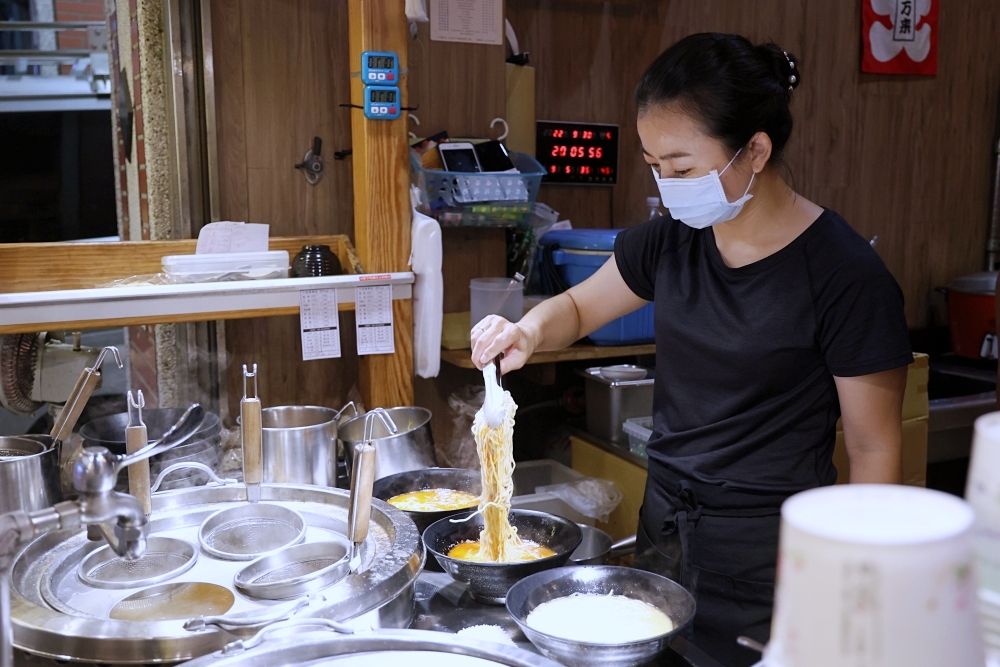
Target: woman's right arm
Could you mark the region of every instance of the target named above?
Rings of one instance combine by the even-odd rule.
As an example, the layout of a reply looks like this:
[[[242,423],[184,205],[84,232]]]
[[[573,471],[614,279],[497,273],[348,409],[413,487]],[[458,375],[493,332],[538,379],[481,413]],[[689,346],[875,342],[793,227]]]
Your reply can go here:
[[[610,322],[649,303],[633,293],[620,274],[615,258],[611,257],[595,274],[582,283],[559,295],[546,300],[531,310],[516,324],[495,315],[489,316],[472,328],[472,361],[481,369],[501,352],[505,355],[502,364],[502,373],[521,368],[534,352],[557,350],[568,346]]]

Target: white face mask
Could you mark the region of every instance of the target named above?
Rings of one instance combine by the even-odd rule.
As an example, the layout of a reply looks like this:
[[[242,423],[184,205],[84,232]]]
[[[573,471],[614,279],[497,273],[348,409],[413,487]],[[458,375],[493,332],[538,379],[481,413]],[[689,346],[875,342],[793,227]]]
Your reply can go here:
[[[731,220],[742,210],[744,204],[754,196],[748,193],[753,180],[753,173],[744,195],[733,203],[728,201],[720,179],[720,173],[713,169],[708,175],[696,178],[660,178],[654,167],[653,174],[659,190],[662,204],[668,208],[672,217],[695,229],[701,229]],[[741,148],[721,172],[724,173],[740,153]]]

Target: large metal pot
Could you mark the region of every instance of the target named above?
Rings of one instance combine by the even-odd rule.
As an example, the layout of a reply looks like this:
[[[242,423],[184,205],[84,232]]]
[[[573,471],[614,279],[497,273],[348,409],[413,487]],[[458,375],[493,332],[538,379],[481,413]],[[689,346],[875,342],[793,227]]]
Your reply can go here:
[[[49,507],[62,500],[59,466],[59,448],[29,438],[9,437],[0,437],[0,514],[18,510],[35,511]]]
[[[338,423],[344,411],[349,407],[354,408],[354,404],[350,403],[340,410],[314,406],[281,406],[262,409],[264,482],[307,484],[332,487],[336,486],[336,445],[338,434]]]
[[[375,480],[394,474],[436,466],[435,450],[430,425],[431,411],[420,407],[397,407],[386,410],[397,427],[397,433],[392,435],[380,421],[373,422],[372,441],[376,451]],[[346,459],[349,469],[353,462],[354,450],[363,441],[365,421],[361,416],[339,425],[339,440],[344,447]]]
[[[115,620],[108,613],[122,600],[148,588],[108,589],[88,587],[79,576],[84,560],[104,544],[89,541],[83,528],[51,532],[34,540],[18,554],[11,570],[11,615],[15,647],[34,654],[63,660],[121,664],[173,663],[206,655],[237,639],[246,639],[263,626],[240,621],[240,617],[281,612],[297,600],[280,603],[235,593],[234,577],[247,563],[199,557],[193,566],[169,582],[208,582],[234,591],[234,606],[222,616],[233,620],[222,628],[206,619],[206,626],[196,624],[187,630],[185,620],[157,621]],[[294,618],[321,617],[359,628],[401,628],[410,625],[414,609],[414,582],[424,563],[424,553],[416,527],[403,513],[376,499],[372,504],[369,534],[361,545],[359,568],[318,592],[308,605],[296,612]],[[171,536],[195,545],[201,524],[218,510],[246,506],[246,487],[239,484],[214,487],[202,486],[152,494],[151,537]],[[349,507],[348,491],[305,485],[261,485],[260,505],[279,505],[298,512],[310,526],[306,541],[346,541]],[[204,612],[194,608],[192,618]]]

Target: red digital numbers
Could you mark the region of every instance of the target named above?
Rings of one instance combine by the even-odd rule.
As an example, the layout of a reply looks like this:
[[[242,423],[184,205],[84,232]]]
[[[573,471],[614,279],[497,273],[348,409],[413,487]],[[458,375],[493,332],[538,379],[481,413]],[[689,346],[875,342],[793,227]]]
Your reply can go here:
[[[610,176],[612,172],[612,171],[611,167],[604,166],[606,167],[600,167],[600,172],[602,175],[606,175]]]
[[[582,175],[587,175],[591,173],[591,169],[590,166],[585,165],[580,167],[579,172]]]
[[[601,159],[603,156],[603,147],[569,146],[561,144],[552,146],[551,157],[566,157],[567,155],[572,158],[583,159]]]
[[[565,135],[565,130],[561,129],[553,129],[552,134],[553,138],[563,138]]]

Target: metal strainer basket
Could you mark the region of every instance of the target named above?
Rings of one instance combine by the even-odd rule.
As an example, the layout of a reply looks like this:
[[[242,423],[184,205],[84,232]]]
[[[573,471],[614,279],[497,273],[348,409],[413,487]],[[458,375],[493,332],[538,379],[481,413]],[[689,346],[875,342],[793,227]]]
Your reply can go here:
[[[320,590],[337,581],[349,573],[349,549],[346,544],[338,542],[317,542],[292,546],[259,559],[242,569],[234,579],[235,586],[246,594],[260,599],[282,599]]]
[[[199,542],[202,549],[211,556],[225,560],[252,560],[266,553],[302,542],[305,537],[307,525],[302,516],[294,511],[279,505],[253,503],[222,510],[208,517],[199,529]]]
[[[153,536],[147,539],[147,549],[145,555],[141,558],[129,561],[119,557],[108,545],[93,552],[80,563],[78,570],[79,578],[86,584],[101,589],[123,589],[143,587],[169,580],[185,572],[195,565],[197,558],[197,551],[190,543],[179,539]]]

